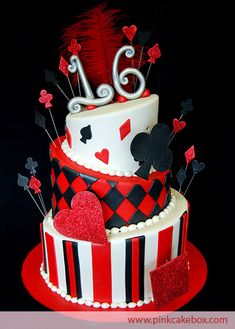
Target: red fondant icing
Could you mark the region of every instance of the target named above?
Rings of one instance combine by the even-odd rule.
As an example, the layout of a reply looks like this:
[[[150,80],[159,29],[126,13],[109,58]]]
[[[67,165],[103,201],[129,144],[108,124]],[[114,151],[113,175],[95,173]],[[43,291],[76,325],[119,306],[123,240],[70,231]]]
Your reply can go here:
[[[171,258],[172,242],[173,226],[171,226],[161,231],[159,231],[158,236],[158,247],[157,262],[156,266],[158,267],[164,264],[169,261],[170,261]]]
[[[139,209],[147,216],[149,216],[153,208],[154,208],[155,202],[150,195],[147,194],[142,201],[139,206]]]
[[[92,259],[93,279],[93,283],[94,299],[95,301],[112,303],[112,294],[111,261],[111,256],[110,243],[104,246],[102,245],[96,245],[92,244]]]
[[[188,222],[189,214],[186,212],[185,212],[182,217],[183,217],[183,221],[182,236],[181,255],[182,254],[186,252],[186,245],[188,229]]]
[[[71,297],[77,297],[76,282],[74,264],[73,253],[72,246],[72,242],[68,241],[67,240],[65,245],[66,247],[67,260],[68,264],[69,279],[70,289],[70,293]]]
[[[86,108],[88,110],[93,110],[97,107],[94,105],[87,105]]]
[[[128,222],[131,218],[134,213],[135,213],[136,209],[133,205],[129,200],[125,199],[118,208],[117,207],[116,213],[121,216],[124,221]]]
[[[139,297],[139,265],[140,267],[139,260],[139,238],[133,238],[132,241],[132,301],[134,302],[138,302],[140,298]]]
[[[71,149],[72,146],[72,140],[70,132],[68,128],[66,126],[66,137],[68,144]]]
[[[60,58],[59,69],[67,78],[69,74],[68,68],[68,64],[69,65],[67,61],[61,56]]]
[[[102,152],[97,152],[95,153],[95,157],[101,161],[107,164],[109,163],[109,150],[105,148],[100,151]]]
[[[157,309],[161,308],[172,302],[184,294],[189,290],[189,281],[188,260],[187,253],[177,257],[169,262],[154,270],[150,272],[154,302]]]
[[[127,120],[121,125],[119,129],[121,142],[131,131],[131,126],[130,119]]]
[[[120,103],[127,102],[128,99],[126,97],[119,95],[117,99],[118,102]]]
[[[49,269],[49,281],[54,285],[58,287],[58,275],[57,270],[56,255],[55,251],[54,238],[51,236],[46,232],[45,235],[47,252],[47,256]]]
[[[61,192],[64,193],[68,188],[70,186],[68,181],[65,176],[64,173],[61,173],[58,178],[58,183],[60,187]]]

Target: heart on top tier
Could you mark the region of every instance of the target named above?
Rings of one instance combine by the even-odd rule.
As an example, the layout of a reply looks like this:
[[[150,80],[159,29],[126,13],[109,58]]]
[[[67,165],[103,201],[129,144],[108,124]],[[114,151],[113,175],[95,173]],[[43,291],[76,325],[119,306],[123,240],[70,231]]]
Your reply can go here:
[[[108,240],[107,239],[104,223],[102,208],[99,199],[92,192],[86,191],[81,191],[76,194],[72,199],[71,204],[71,209],[65,209],[58,212],[54,218],[54,226],[57,231],[63,235],[74,239],[88,241],[99,244],[107,244]]]
[[[134,25],[129,26],[131,27],[125,26],[123,27],[122,30],[124,34],[128,39],[131,43],[137,31],[137,27]]]
[[[109,150],[105,148],[100,151],[102,152],[97,152],[95,153],[95,157],[101,161],[107,164],[109,163]]]

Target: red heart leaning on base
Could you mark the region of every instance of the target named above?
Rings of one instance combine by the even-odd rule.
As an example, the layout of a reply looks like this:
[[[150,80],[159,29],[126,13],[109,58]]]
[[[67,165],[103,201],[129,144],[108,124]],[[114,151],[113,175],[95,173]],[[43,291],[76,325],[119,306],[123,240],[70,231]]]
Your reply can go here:
[[[173,119],[173,124],[174,132],[176,133],[180,131],[186,126],[186,122],[185,121],[181,121],[176,118],[177,119]]]
[[[137,29],[138,28],[134,25],[129,26],[131,27],[125,26],[123,27],[122,30],[124,34],[128,39],[130,41],[132,41],[136,33]]]
[[[102,152],[96,152],[95,155],[96,158],[105,163],[108,164],[109,160],[109,150],[105,148],[100,151]]]
[[[99,244],[107,244],[108,240],[107,239],[104,223],[102,208],[100,202],[96,196],[91,192],[87,191],[83,191],[78,193],[72,198],[71,205],[71,209],[65,209],[60,211],[55,215],[54,220],[54,226],[57,231],[62,234],[70,238],[81,240],[88,241]]]

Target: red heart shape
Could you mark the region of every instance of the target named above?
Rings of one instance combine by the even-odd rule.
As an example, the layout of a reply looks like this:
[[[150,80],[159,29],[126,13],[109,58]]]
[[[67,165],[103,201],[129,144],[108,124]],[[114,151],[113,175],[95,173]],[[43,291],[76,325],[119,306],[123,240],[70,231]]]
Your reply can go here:
[[[95,157],[101,161],[107,164],[109,163],[109,150],[105,148],[100,151],[102,152],[97,152],[95,153]]]
[[[108,242],[105,229],[102,208],[99,199],[91,192],[87,191],[83,191],[76,194],[73,198],[71,202],[71,209],[65,209],[60,211],[55,215],[54,220],[54,226],[57,231],[63,235],[75,239],[88,241],[99,244],[107,244]]]
[[[128,39],[131,43],[137,31],[137,27],[134,25],[129,26],[131,27],[125,26],[123,27],[122,30],[124,34]]]
[[[177,119],[173,119],[173,123],[174,133],[176,133],[180,131],[186,126],[186,122],[185,121],[181,121],[176,118]]]

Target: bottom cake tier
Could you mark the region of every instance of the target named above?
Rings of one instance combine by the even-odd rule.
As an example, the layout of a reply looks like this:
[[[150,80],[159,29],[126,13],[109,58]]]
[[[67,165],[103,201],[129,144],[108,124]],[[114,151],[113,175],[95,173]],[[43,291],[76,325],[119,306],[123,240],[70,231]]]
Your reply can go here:
[[[108,245],[95,244],[87,241],[75,240],[62,235],[55,230],[51,213],[46,216],[41,227],[41,231],[43,251],[43,259],[40,271],[46,283],[50,289],[72,303],[85,304],[89,306],[106,308],[110,307],[131,308],[149,303],[153,298],[150,276],[150,272],[174,258],[184,253],[187,239],[189,206],[185,198],[179,193],[172,189],[172,197],[168,206],[158,215],[146,221],[117,229],[107,230]]]

